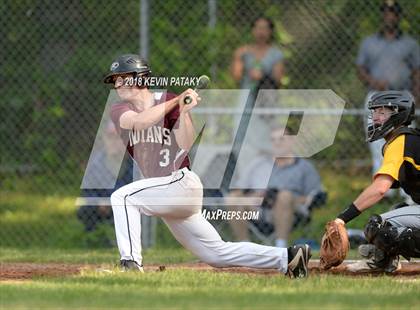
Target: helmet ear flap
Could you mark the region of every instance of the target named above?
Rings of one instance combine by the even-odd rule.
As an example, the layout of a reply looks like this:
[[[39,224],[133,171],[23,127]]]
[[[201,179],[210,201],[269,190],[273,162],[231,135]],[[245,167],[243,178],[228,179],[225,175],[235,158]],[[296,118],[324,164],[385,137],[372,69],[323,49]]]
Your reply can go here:
[[[391,91],[380,91],[376,92],[369,98],[368,109],[372,110],[383,107],[392,109],[393,112],[387,120],[381,125],[377,125],[373,124],[368,126],[367,131],[367,141],[370,142],[386,137],[392,131],[402,126],[409,126],[414,118],[415,108],[414,98],[409,91]]]
[[[415,105],[412,105],[412,107],[407,120],[405,124],[406,125],[410,125],[411,123],[415,118]]]

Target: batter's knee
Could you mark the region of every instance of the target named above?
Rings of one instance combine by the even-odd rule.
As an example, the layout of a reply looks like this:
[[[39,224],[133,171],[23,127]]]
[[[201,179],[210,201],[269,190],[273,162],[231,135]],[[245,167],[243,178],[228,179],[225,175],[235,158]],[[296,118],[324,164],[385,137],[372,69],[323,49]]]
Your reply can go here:
[[[111,194],[110,200],[111,199],[112,208],[114,209],[116,207],[124,206],[124,192],[120,189],[119,189],[115,191]]]

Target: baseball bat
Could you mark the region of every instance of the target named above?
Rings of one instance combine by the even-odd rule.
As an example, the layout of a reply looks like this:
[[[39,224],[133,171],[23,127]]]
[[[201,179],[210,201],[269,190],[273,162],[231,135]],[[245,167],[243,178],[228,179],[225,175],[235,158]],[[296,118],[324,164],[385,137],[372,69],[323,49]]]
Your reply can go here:
[[[207,88],[210,82],[210,78],[206,75],[201,75],[198,80],[198,82],[194,91]],[[189,104],[192,102],[192,98],[190,96],[186,96],[184,99],[184,104]]]

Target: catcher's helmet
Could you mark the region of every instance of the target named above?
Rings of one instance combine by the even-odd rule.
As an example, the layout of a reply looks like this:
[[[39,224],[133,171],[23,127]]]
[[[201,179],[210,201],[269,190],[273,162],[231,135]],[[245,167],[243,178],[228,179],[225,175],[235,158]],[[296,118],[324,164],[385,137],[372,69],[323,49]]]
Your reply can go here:
[[[370,115],[372,118],[373,110],[377,108],[384,107],[392,110],[390,117],[382,124],[375,124],[372,122],[368,125],[367,132],[367,141],[372,142],[384,137],[397,128],[403,126],[408,126],[414,118],[415,110],[414,98],[409,91],[378,91],[371,96],[368,102],[368,109],[371,111]]]
[[[126,74],[145,75],[149,75],[151,72],[150,68],[146,60],[135,54],[126,54],[117,57],[112,63],[110,68],[110,72],[108,74],[104,79],[104,83],[114,83],[113,78],[116,75]]]

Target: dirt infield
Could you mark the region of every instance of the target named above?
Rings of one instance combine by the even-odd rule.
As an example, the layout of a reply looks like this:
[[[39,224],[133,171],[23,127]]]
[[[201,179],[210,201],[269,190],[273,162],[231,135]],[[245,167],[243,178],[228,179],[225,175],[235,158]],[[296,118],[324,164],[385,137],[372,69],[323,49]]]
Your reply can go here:
[[[105,271],[104,266],[94,265],[71,264],[53,263],[38,264],[32,263],[2,263],[0,269],[0,281],[4,281],[29,280],[33,278],[46,277],[59,277],[79,274],[83,270],[88,270]],[[155,265],[149,265],[145,267],[145,272],[164,272],[165,270],[186,269],[201,271],[225,272],[232,273],[242,273],[258,275],[279,275],[278,271],[271,269],[257,269],[237,267],[231,268],[215,268],[203,263],[181,263],[179,264]],[[326,272],[319,269],[319,260],[312,260],[309,265],[310,271],[312,275],[321,274],[335,274],[355,276],[362,276],[367,273],[352,273],[346,270],[345,264]],[[391,274],[391,276],[407,277],[420,276],[420,261],[416,262],[403,262],[401,270]],[[373,273],[373,275],[378,275],[382,273]]]
[[[0,267],[0,281],[9,280],[27,280],[36,277],[55,277],[79,274],[83,268],[89,268],[89,265],[64,264],[60,263],[43,263],[45,264],[37,263],[2,263]]]

